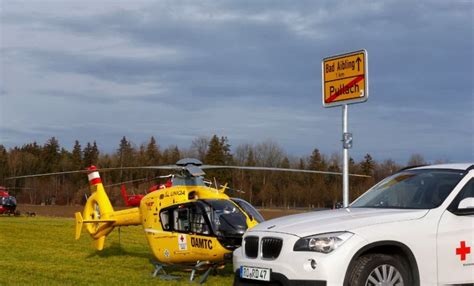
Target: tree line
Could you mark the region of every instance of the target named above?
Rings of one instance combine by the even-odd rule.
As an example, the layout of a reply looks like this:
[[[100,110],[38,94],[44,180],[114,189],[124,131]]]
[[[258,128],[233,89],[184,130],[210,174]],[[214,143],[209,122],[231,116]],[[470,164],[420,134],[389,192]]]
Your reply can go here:
[[[275,142],[270,140],[254,144],[241,144],[232,149],[227,137],[214,135],[210,137],[201,136],[194,139],[188,148],[181,149],[174,145],[162,148],[153,136],[147,143],[136,145],[123,136],[116,151],[109,154],[101,152],[96,142],[88,142],[83,146],[76,140],[70,151],[60,145],[54,136],[41,146],[35,142],[7,149],[0,144],[0,184],[9,188],[17,197],[18,203],[37,204],[83,204],[88,191],[87,175],[81,173],[65,175],[6,180],[9,177],[32,174],[80,170],[92,165],[102,168],[116,167],[147,166],[175,164],[179,159],[187,157],[197,158],[206,164],[273,167],[342,172],[341,158],[338,153],[327,155],[321,153],[316,147],[309,156],[291,156]],[[232,189],[228,191],[230,195],[240,197],[257,206],[294,208],[299,207],[312,208],[333,207],[342,200],[342,177],[331,175],[260,171],[222,170],[207,171],[206,177],[209,181],[221,184],[229,183]],[[132,193],[144,193],[151,186],[161,181],[152,179],[159,175],[165,175],[166,171],[148,170],[124,170],[100,173],[113,204],[124,205],[120,195],[120,182],[127,182],[127,190]],[[350,173],[369,175],[371,178],[350,177],[350,195],[352,200],[364,192],[378,181],[404,167],[390,159],[379,162],[375,161],[370,154],[366,154],[362,160],[357,162],[350,158],[349,167]],[[421,154],[413,154],[406,165],[420,165],[426,163]]]

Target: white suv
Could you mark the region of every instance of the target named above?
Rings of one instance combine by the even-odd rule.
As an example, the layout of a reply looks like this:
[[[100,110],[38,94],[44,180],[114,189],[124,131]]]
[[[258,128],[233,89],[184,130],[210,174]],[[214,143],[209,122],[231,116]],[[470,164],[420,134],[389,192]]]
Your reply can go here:
[[[235,276],[234,285],[388,285],[425,285],[474,283],[474,164],[446,164],[406,169],[381,181],[351,204],[348,208],[307,213],[289,216],[263,222],[245,233],[242,246],[234,251],[233,257]]]

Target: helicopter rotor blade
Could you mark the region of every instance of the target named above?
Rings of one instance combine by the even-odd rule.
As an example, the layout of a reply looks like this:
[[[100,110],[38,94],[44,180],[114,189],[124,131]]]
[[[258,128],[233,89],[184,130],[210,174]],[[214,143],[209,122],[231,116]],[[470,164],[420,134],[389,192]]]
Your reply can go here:
[[[259,171],[257,170],[266,171],[273,171],[288,172],[311,173],[316,174],[337,175],[341,175],[343,174],[339,172],[323,171],[312,170],[296,169],[287,168],[267,167],[263,167],[241,166],[232,166],[210,165],[202,165],[204,166],[200,166],[200,168],[205,169],[231,169],[246,170],[250,170]],[[357,177],[369,177],[371,176],[359,174],[349,174],[350,176]]]
[[[152,166],[130,167],[123,167],[103,168],[95,170],[96,171],[100,172],[104,172],[120,170],[134,170],[138,169],[161,170],[171,170],[182,169],[182,167],[174,165],[165,165],[161,166]],[[85,170],[77,170],[58,172],[47,173],[16,176],[5,178],[5,180],[19,179],[23,178],[42,177],[49,176],[62,175],[82,173],[89,173],[92,171],[88,170],[84,169]]]
[[[202,170],[209,169],[236,169],[241,170],[264,171],[271,171],[305,173],[335,175],[342,175],[341,172],[311,170],[286,168],[268,167],[244,166],[209,165],[203,165],[199,160],[186,158],[178,161],[176,165],[141,166],[129,167],[117,167],[97,169],[97,171],[102,172],[121,170],[166,170],[185,171],[194,177],[203,176],[206,174]],[[86,169],[84,170],[77,170],[69,171],[27,175],[17,176],[6,178],[6,180],[25,178],[49,176],[82,173],[88,173],[91,171]],[[371,176],[359,174],[349,174],[350,176],[357,177],[371,177]]]

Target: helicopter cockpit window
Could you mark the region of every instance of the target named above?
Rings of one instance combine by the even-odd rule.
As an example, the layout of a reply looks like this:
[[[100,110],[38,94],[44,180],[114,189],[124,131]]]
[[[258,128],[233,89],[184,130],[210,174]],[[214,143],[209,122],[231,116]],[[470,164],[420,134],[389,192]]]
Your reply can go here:
[[[160,213],[160,219],[162,226],[163,230],[170,230],[169,217],[169,211],[167,210],[165,210]]]
[[[239,198],[231,198],[232,201],[238,205],[241,209],[245,211],[250,218],[254,219],[259,223],[263,222],[264,220],[263,216],[254,208],[251,204],[244,200]]]
[[[7,206],[16,206],[17,204],[15,197],[11,196],[7,197],[0,197],[1,200],[0,201],[1,204]]]
[[[216,234],[219,236],[232,237],[241,237],[247,228],[246,217],[243,213],[235,204],[230,201],[226,200],[204,200],[203,202],[207,205],[209,218]]]

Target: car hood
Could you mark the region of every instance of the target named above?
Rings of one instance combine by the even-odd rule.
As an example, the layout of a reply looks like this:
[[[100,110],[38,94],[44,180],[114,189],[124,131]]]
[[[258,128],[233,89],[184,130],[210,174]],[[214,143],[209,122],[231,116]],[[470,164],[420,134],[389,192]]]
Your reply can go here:
[[[310,212],[301,214],[292,215],[266,221],[261,223],[248,231],[249,232],[259,231],[268,232],[277,232],[295,235],[302,237],[315,234],[338,231],[350,231],[359,228],[377,224],[418,219],[427,214],[428,210],[417,210],[362,208],[349,208],[345,209],[331,210]]]

